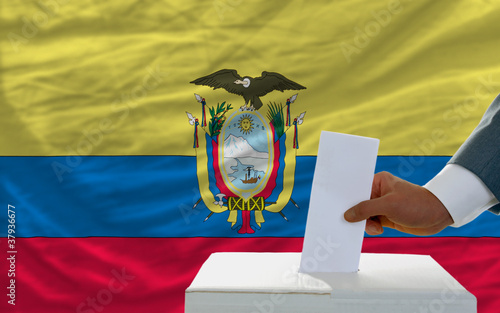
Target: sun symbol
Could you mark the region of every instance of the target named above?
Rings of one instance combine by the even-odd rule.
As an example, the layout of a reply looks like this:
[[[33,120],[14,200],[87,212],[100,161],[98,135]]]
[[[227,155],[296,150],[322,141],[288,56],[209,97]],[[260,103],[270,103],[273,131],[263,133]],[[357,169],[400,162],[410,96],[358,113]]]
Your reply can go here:
[[[250,115],[244,115],[240,118],[239,122],[238,127],[242,133],[246,135],[253,131],[253,121]]]

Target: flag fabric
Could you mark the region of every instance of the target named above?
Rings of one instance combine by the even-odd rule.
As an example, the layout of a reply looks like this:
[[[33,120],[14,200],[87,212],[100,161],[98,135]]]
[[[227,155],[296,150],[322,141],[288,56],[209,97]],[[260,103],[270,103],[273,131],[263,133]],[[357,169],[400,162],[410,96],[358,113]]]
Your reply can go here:
[[[421,186],[438,173],[475,127],[491,101],[500,93],[499,24],[500,5],[491,1],[414,1],[408,0],[284,2],[227,0],[201,1],[111,1],[27,0],[0,3],[0,124],[0,206],[5,209],[0,224],[2,255],[0,280],[4,293],[0,302],[1,312],[184,312],[184,292],[207,257],[213,252],[232,251],[301,252],[320,130],[380,138],[376,171],[387,171]],[[462,228],[448,228],[424,239],[388,229],[379,237],[365,236],[363,252],[429,254],[478,299],[478,312],[496,312],[500,302],[495,291],[500,289],[500,230],[498,217],[487,212]],[[189,82],[223,69],[235,69],[241,77],[237,87],[246,92],[257,85],[262,72],[275,73],[307,89],[290,90],[291,83],[276,83],[275,88],[247,104],[263,102],[259,110],[239,109],[246,103],[242,95]],[[420,308],[425,311],[444,311],[447,299],[436,299],[434,308]],[[233,146],[247,151],[237,157],[229,154]]]

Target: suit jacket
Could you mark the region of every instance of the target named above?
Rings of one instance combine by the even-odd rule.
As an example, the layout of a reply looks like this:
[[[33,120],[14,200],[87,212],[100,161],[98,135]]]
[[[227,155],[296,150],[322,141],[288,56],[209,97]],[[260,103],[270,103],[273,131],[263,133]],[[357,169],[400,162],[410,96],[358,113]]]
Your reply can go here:
[[[479,124],[469,137],[450,160],[449,163],[453,163],[458,164],[466,168],[478,176],[485,184],[495,196],[500,201],[500,95],[495,98],[485,113]],[[500,214],[500,203],[489,209],[492,213]]]

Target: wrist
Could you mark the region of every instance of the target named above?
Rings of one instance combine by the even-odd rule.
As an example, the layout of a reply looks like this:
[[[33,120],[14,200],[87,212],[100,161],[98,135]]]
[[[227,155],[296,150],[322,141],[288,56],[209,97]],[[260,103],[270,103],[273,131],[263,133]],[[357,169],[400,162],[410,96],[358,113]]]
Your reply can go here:
[[[445,228],[455,223],[450,213],[440,199],[429,190],[423,187],[421,187],[426,194],[427,201],[425,201],[426,208],[422,208],[431,212],[433,212],[429,215],[433,216],[431,225],[428,226],[430,233],[428,234],[434,234],[439,232]]]

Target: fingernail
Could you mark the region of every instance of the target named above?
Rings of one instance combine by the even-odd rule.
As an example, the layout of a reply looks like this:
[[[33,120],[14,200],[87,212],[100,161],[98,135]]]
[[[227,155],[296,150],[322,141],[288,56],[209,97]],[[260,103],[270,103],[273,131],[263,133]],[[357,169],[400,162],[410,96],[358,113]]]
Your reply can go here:
[[[344,215],[345,220],[349,222],[350,221],[354,220],[355,218],[355,214],[353,210],[350,209],[346,211]]]
[[[369,226],[368,224],[368,230],[369,228],[370,232],[374,233],[378,233],[377,234],[381,232],[379,226],[374,224],[370,224]]]

